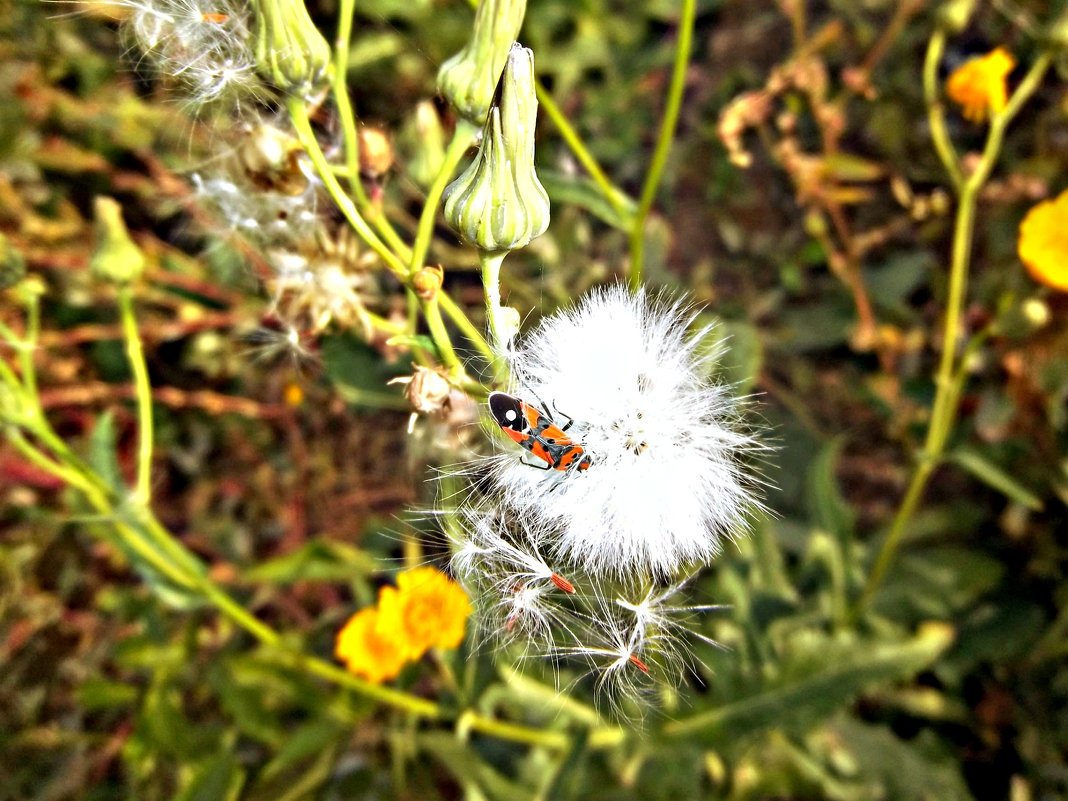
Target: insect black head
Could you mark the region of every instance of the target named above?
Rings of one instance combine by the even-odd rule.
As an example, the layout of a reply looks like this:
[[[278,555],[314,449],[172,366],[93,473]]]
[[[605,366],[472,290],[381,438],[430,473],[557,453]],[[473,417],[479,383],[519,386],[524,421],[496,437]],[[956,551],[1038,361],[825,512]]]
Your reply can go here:
[[[515,397],[501,392],[491,392],[488,398],[488,404],[490,412],[494,419],[501,428],[522,432],[527,429],[527,422],[524,414],[522,401]]]

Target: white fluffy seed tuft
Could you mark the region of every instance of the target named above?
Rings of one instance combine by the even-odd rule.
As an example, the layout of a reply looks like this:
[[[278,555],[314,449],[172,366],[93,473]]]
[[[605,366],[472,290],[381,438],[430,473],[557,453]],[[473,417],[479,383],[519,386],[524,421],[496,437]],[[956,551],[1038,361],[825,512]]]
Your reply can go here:
[[[550,317],[515,345],[509,356],[516,382],[511,393],[551,416],[560,427],[572,421],[567,433],[593,460],[587,471],[536,470],[525,464],[514,448],[495,458],[491,479],[507,504],[554,533],[542,546],[555,556],[598,576],[650,575],[668,581],[687,567],[705,564],[720,550],[722,538],[743,533],[756,502],[753,481],[739,463],[739,456],[759,446],[740,425],[738,403],[727,386],[709,377],[718,354],[701,351],[708,329],[691,334],[686,330],[695,315],[683,305],[628,292],[623,286],[594,291],[574,308]]]

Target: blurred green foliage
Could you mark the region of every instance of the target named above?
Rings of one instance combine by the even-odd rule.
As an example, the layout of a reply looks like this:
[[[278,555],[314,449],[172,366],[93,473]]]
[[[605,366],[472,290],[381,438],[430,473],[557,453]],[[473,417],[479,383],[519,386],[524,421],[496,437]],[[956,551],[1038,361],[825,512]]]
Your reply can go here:
[[[559,735],[542,747],[415,720],[304,674],[141,565],[68,490],[0,448],[0,799],[508,799],[1054,799],[1068,794],[1068,594],[1065,502],[1068,498],[1068,302],[1031,283],[1014,256],[1017,221],[1037,198],[1063,189],[1068,133],[1063,76],[1052,74],[1009,134],[1003,159],[981,204],[967,319],[1000,323],[974,356],[948,463],[937,470],[899,556],[866,615],[850,614],[902,491],[933,393],[951,213],[914,205],[946,182],[930,143],[918,77],[934,9],[886,0],[815,4],[806,21],[835,91],[844,94],[840,158],[829,164],[835,187],[863,190],[845,204],[854,235],[879,233],[859,266],[881,331],[879,347],[857,345],[854,295],[832,272],[811,211],[770,148],[774,125],[745,139],[755,159],[747,171],[731,166],[716,130],[719,113],[739,92],[756,89],[791,55],[791,20],[775,3],[702,1],[682,118],[646,246],[648,282],[689,292],[719,320],[729,348],[723,370],[743,391],[757,394],[776,448],[765,464],[771,513],[697,582],[702,602],[730,605],[702,621],[702,632],[726,647],[701,647],[686,684],[619,737],[609,710],[588,707],[589,681],[564,671],[558,688],[536,666],[519,676],[471,647],[453,662],[454,689],[417,665],[399,679],[412,692]],[[208,236],[181,178],[213,154],[210,117],[195,125],[124,53],[104,5],[0,4],[0,228],[48,287],[39,373],[52,422],[113,482],[131,478],[135,439],[112,297],[87,276],[92,196],[119,197],[132,232],[155,264],[138,298],[157,403],[156,512],[249,609],[309,651],[329,657],[334,633],[402,555],[403,508],[429,503],[425,466],[440,458],[425,427],[408,436],[402,398],[385,381],[406,371],[409,360],[342,333],[327,334],[312,365],[257,359],[248,338],[267,305],[243,265],[247,255]],[[675,2],[531,0],[522,40],[535,50],[539,76],[615,183],[635,196],[640,188],[673,55]],[[581,173],[555,130],[543,123],[537,150],[555,214],[548,234],[507,263],[510,304],[536,316],[619,274],[628,247],[616,212]],[[432,94],[436,66],[463,43],[471,13],[460,2],[359,1],[349,80],[361,117],[397,131],[415,102]],[[951,44],[946,66],[1002,43],[1026,61],[1037,47],[1028,26],[1050,17],[1045,3],[987,6]],[[870,71],[871,95],[844,90],[843,70],[861,64],[902,5],[913,7]],[[449,261],[449,285],[473,307],[481,302],[470,253]],[[820,131],[797,96],[783,99],[801,141],[815,149]],[[951,115],[951,134],[962,151],[981,145],[981,130]],[[386,190],[401,208],[412,200],[402,161]],[[332,3],[310,4],[324,30],[332,30]],[[891,179],[911,188],[911,207],[894,196]],[[19,312],[12,302],[0,314],[12,326]],[[1034,301],[1049,317],[1035,324]]]

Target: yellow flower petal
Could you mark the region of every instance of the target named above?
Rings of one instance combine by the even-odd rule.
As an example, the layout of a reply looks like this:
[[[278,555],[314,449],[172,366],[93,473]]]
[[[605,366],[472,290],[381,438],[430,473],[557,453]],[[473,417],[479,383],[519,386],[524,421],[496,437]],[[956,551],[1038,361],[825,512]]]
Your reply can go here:
[[[349,671],[375,684],[396,678],[407,661],[407,643],[397,635],[397,629],[388,618],[381,618],[377,608],[366,608],[353,615],[339,633],[335,645],[335,656],[345,664]]]
[[[405,635],[412,649],[420,654],[430,648],[456,648],[463,641],[466,620],[473,610],[463,588],[433,567],[419,567],[401,573],[397,579],[398,591]]]
[[[1016,65],[1015,59],[1006,49],[999,47],[985,55],[969,60],[951,73],[946,83],[946,92],[949,98],[961,106],[964,118],[974,122],[983,122],[990,113],[1000,113],[1007,104],[1008,94],[1006,79]]]
[[[1057,198],[1039,203],[1028,212],[1020,225],[1018,244],[1019,256],[1034,280],[1057,290],[1068,292],[1068,191],[1064,191]]]

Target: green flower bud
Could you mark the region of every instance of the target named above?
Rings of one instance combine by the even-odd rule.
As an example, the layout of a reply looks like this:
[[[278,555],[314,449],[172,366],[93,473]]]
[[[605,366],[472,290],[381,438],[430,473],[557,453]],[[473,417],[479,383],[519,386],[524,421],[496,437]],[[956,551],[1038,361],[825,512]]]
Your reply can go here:
[[[482,124],[493,99],[497,83],[513,43],[518,36],[525,14],[526,0],[481,0],[477,9],[471,38],[462,50],[444,63],[439,70],[437,81],[439,91],[463,117],[477,124]]]
[[[0,235],[0,290],[4,290],[17,284],[22,280],[26,273],[25,261],[22,255],[1,232]]]
[[[91,273],[97,278],[114,284],[125,285],[139,278],[145,267],[145,256],[130,236],[124,222],[120,204],[110,197],[97,197],[94,202],[94,210],[97,244],[90,262]]]
[[[502,78],[497,101],[490,109],[477,155],[466,171],[445,190],[445,216],[450,225],[467,241],[486,251],[513,250],[524,246],[547,229],[549,219],[549,198],[534,170],[534,133],[537,105],[534,87],[533,52],[517,44],[511,50]]]
[[[432,101],[421,101],[416,107],[413,115],[406,123],[401,133],[400,142],[406,157],[407,173],[417,185],[425,190],[430,187],[444,163],[446,145],[444,130],[437,111]]]
[[[259,72],[281,90],[289,94],[304,96],[312,95],[326,79],[331,65],[331,49],[311,19],[302,0],[255,0],[255,57]]]
[[[947,33],[954,34],[960,33],[967,25],[976,7],[976,0],[945,0],[938,9],[937,14],[938,23]]]

